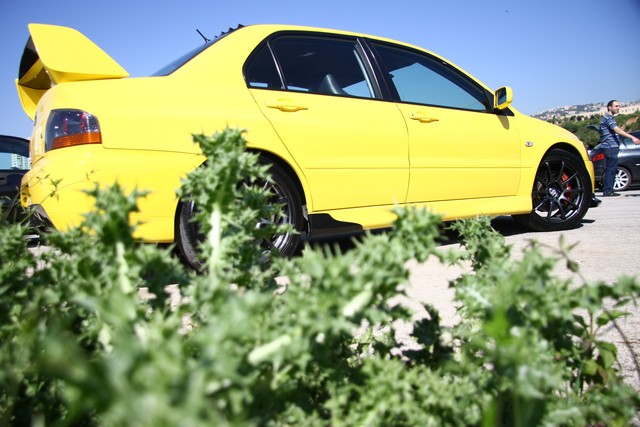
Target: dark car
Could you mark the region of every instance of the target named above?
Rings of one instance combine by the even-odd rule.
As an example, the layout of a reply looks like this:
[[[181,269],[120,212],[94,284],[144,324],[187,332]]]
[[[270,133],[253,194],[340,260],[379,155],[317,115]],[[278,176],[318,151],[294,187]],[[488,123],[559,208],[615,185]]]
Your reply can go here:
[[[20,205],[19,193],[22,178],[29,169],[30,165],[29,156],[29,141],[23,138],[12,136],[0,135],[0,193],[1,217],[11,222],[23,218],[23,211]]]
[[[618,157],[618,168],[615,176],[614,185],[614,191],[623,191],[632,186],[640,184],[640,145],[635,145],[629,138],[621,137],[620,151]],[[594,166],[596,185],[601,187],[605,166],[605,160],[603,151],[596,146],[589,154]],[[628,132],[636,137],[640,138],[640,131]]]

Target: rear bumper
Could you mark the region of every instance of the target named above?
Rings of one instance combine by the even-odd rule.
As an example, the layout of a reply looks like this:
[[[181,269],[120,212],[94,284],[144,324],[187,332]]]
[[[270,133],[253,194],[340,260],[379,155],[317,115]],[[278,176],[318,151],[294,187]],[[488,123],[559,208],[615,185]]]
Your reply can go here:
[[[127,194],[135,190],[148,193],[136,201],[139,211],[130,213],[130,224],[135,227],[134,237],[143,241],[158,242],[172,242],[174,238],[175,212],[178,201],[176,191],[180,186],[180,179],[197,166],[198,156],[191,154],[128,150],[109,150],[93,144],[49,151],[22,179],[22,204],[26,207],[34,207],[39,222],[62,231],[81,225],[86,214],[95,209],[95,200],[87,192],[93,190],[96,185],[105,188],[117,182]]]
[[[34,205],[30,208],[32,209],[32,213],[30,217],[30,222],[34,227],[46,229],[50,228],[54,228],[52,223],[42,206],[38,205]]]

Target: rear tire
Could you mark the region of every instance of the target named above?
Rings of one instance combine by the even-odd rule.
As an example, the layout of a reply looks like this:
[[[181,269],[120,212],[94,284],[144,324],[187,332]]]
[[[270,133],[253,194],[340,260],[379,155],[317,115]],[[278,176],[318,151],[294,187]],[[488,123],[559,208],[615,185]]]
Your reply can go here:
[[[270,238],[255,242],[261,247],[263,255],[260,260],[262,263],[268,261],[271,252],[274,250],[278,251],[281,255],[287,257],[295,254],[299,246],[305,223],[302,207],[302,200],[295,184],[287,172],[281,167],[275,163],[270,162],[266,162],[269,167],[269,172],[273,182],[265,182],[264,187],[269,189],[272,194],[270,202],[276,204],[280,207],[280,214],[269,218],[261,218],[256,227],[260,227],[270,225],[289,225],[292,230],[286,233],[273,235]]]
[[[203,264],[202,260],[198,257],[198,244],[204,240],[204,235],[201,233],[199,224],[194,219],[197,212],[197,208],[194,201],[190,199],[179,202],[176,232],[176,244],[180,255],[184,262],[190,267],[196,270],[201,270]]]
[[[628,189],[630,185],[631,181],[631,174],[626,168],[622,167],[618,167],[614,179],[614,184],[613,189],[616,191],[624,191]]]
[[[529,229],[536,231],[554,231],[570,229],[578,226],[589,208],[592,196],[592,187],[590,177],[582,160],[574,154],[561,149],[553,149],[544,157],[539,166],[534,180],[532,192],[532,200],[533,208],[531,213],[522,215],[514,215],[515,219]]]
[[[282,256],[292,256],[298,248],[305,222],[303,214],[301,198],[293,181],[281,167],[274,163],[269,163],[272,182],[265,182],[264,186],[270,190],[273,195],[269,201],[280,206],[280,215],[269,218],[261,218],[256,225],[256,228],[274,224],[289,224],[293,230],[287,233],[274,235],[269,238],[254,242],[262,249],[262,255],[259,261],[264,262],[268,261],[272,251],[276,249]],[[205,239],[198,224],[194,219],[198,209],[193,200],[189,199],[181,202],[178,208],[176,231],[176,243],[181,256],[190,267],[199,270],[204,266],[203,261],[199,257],[198,245]]]

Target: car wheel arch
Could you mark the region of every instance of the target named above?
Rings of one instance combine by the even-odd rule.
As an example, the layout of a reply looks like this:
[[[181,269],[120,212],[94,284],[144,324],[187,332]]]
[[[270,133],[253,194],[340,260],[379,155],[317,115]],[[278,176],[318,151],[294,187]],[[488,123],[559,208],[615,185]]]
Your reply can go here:
[[[273,169],[273,180],[270,185],[273,191],[276,191],[278,200],[283,196],[286,200],[285,205],[289,206],[286,218],[298,233],[307,232],[309,224],[305,209],[305,200],[302,186],[293,170],[287,163],[275,156],[266,156],[257,150],[249,150],[260,155],[259,161],[263,164],[269,164]],[[198,226],[193,220],[197,207],[191,196],[187,195],[184,199],[177,200],[174,218],[174,240],[176,252],[186,265],[199,271],[205,266],[198,257],[198,242],[201,237]],[[285,255],[291,255],[297,248],[300,237],[291,237],[295,235],[289,232],[274,235],[272,239],[260,240],[266,243],[267,247],[275,248]],[[267,260],[269,255],[265,255],[260,262]],[[206,165],[206,160],[197,167],[202,167]]]
[[[573,145],[565,142],[558,142],[550,146],[547,150],[542,157],[543,158],[551,151],[555,149],[560,149],[571,153],[581,158],[583,157],[581,152]]]
[[[567,150],[558,147],[554,147],[545,153],[538,165],[531,192],[532,202],[532,211],[527,214],[512,215],[515,220],[531,230],[536,231],[558,231],[577,227],[590,206],[589,202],[592,197],[592,189],[588,186],[590,178],[587,168],[580,155],[573,150]]]
[[[270,162],[276,164],[286,172],[293,182],[300,196],[303,206],[307,204],[307,200],[305,191],[302,183],[298,175],[293,167],[285,160],[281,157],[270,152],[254,149],[248,150],[259,155],[261,160],[266,162]]]
[[[303,186],[298,176],[293,167],[290,166],[289,163],[280,157],[269,152],[253,149],[249,149],[250,152],[258,154],[262,161],[269,162],[276,164],[288,174],[294,184],[299,195],[303,206],[306,206],[307,202],[306,194]],[[174,215],[174,241],[177,237],[176,229],[178,229],[179,219],[183,203],[178,197],[173,205]],[[203,159],[205,160],[197,166],[194,170],[205,166],[207,162],[207,159]]]
[[[582,152],[573,145],[569,143],[565,142],[557,142],[548,148],[538,161],[538,166],[542,162],[545,157],[553,150],[559,149],[567,152],[574,155],[583,160],[585,159]],[[596,185],[595,184],[596,179],[595,174],[592,178],[592,184]],[[590,156],[586,155],[586,160],[590,161],[589,157]],[[586,147],[585,150],[586,153]]]

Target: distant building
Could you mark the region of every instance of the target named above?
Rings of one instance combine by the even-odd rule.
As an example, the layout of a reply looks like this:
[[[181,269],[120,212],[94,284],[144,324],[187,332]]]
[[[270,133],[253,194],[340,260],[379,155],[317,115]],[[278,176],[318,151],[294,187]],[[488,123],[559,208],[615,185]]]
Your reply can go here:
[[[11,157],[11,168],[14,169],[26,170],[30,169],[30,159],[26,157],[16,154],[12,154]]]
[[[633,103],[635,104],[621,105],[621,107],[619,113],[622,114],[631,114],[636,112],[640,110],[640,103]],[[604,114],[604,111],[601,113]],[[606,109],[607,108],[603,109],[606,110]]]

